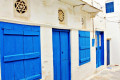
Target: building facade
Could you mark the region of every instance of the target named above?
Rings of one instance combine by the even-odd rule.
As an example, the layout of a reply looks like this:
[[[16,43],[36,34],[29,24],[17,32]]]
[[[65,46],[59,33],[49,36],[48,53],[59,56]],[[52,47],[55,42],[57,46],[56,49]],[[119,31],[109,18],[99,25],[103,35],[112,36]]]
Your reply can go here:
[[[31,80],[37,79],[46,80],[83,80],[90,76],[96,72],[106,67],[107,63],[107,50],[106,46],[107,42],[107,35],[105,25],[106,27],[105,22],[106,20],[100,18],[100,17],[104,17],[105,6],[103,4],[103,9],[100,2],[96,3],[96,1],[92,0],[56,0],[15,0],[9,1],[11,0],[0,0],[0,21],[1,31],[0,29],[1,37],[1,45],[0,49],[1,53],[1,80],[18,80],[22,79]]]
[[[119,38],[120,31],[120,27],[119,20],[120,22],[119,13],[120,13],[119,8],[119,3],[120,5],[119,0],[107,0],[106,3],[106,24],[107,36],[109,40],[110,38],[110,63],[111,65],[115,65],[120,64],[119,59],[120,55],[118,54],[120,53],[119,48],[119,46],[120,42],[119,44],[120,36]],[[110,8],[107,7],[110,6]]]

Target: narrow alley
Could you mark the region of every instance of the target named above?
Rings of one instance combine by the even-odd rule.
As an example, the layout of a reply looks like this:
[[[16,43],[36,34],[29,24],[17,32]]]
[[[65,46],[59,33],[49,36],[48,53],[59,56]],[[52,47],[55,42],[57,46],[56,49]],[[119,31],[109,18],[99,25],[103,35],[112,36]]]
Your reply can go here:
[[[105,69],[99,72],[90,78],[86,80],[120,80],[120,66],[110,66]]]

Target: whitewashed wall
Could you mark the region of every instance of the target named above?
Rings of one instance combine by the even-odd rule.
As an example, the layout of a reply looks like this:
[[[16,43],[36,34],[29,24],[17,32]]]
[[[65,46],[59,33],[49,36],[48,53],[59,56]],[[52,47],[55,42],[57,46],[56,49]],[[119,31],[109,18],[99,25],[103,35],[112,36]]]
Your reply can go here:
[[[119,64],[120,66],[120,48],[119,50],[120,44],[120,23],[119,25],[120,19],[120,14],[119,16],[120,12],[120,8],[119,10],[120,5],[120,1],[118,0],[106,0],[106,2],[109,2],[114,1],[114,12],[112,13],[107,13],[106,16],[106,24],[107,38],[111,38],[110,43],[110,64],[112,65],[116,65],[114,64],[118,65]]]
[[[106,26],[107,26],[106,30],[107,28],[107,37],[110,38],[111,38],[110,43],[110,64],[113,65],[117,64],[115,65],[120,64],[120,48],[119,50],[120,44],[120,24],[118,23],[107,21]],[[114,20],[113,18],[112,20]]]
[[[98,13],[94,20],[95,22],[95,29],[98,30],[104,30],[106,33],[106,42],[108,37],[108,39],[112,39],[110,41],[110,64],[112,65],[119,64],[120,66],[120,49],[119,51],[120,43],[120,35],[119,37],[120,33],[120,23],[119,25],[120,19],[120,14],[119,16],[120,12],[120,8],[119,10],[120,5],[120,1],[118,0],[101,0],[103,1],[99,0],[94,0],[101,4],[103,8],[103,12]],[[105,3],[110,2],[114,1],[112,2],[114,2],[114,12],[112,13],[107,13],[106,15],[105,4]],[[106,45],[105,47],[107,47]]]
[[[52,28],[68,29],[70,30],[71,50],[71,76],[72,80],[82,80],[91,75],[97,71],[96,66],[96,47],[92,47],[93,30],[93,26],[92,20],[90,17],[90,13],[85,12],[81,10],[81,7],[74,7],[73,9],[73,6],[60,2],[56,0],[53,1],[49,3],[48,4],[47,0],[28,0],[29,2],[30,15],[28,19],[18,18],[15,17],[13,8],[14,8],[13,0],[0,0],[0,20],[3,21],[15,22],[25,24],[40,25],[41,27],[41,49],[42,67],[42,80],[53,80],[53,75],[54,77],[53,70],[53,57],[52,38]],[[79,50],[78,35],[78,31],[80,30],[86,30],[91,32],[91,37],[90,41],[91,49],[91,61],[81,66],[79,66]],[[59,24],[58,17],[58,9],[63,9],[65,12],[65,17],[66,19],[65,24]],[[104,29],[101,29],[105,27],[104,23],[100,24],[99,21],[100,20],[95,20],[95,27],[99,27],[98,31],[104,31]],[[83,16],[85,18],[86,28],[83,29],[82,26],[82,20]],[[105,48],[105,64],[106,66],[106,46]],[[105,47],[106,45],[106,36],[105,37]],[[104,66],[103,66],[98,69],[103,69]],[[6,6],[4,6],[4,5],[8,5]],[[100,27],[101,25],[102,27],[102,28]],[[96,19],[98,19],[97,17]],[[106,35],[106,33],[104,34]]]

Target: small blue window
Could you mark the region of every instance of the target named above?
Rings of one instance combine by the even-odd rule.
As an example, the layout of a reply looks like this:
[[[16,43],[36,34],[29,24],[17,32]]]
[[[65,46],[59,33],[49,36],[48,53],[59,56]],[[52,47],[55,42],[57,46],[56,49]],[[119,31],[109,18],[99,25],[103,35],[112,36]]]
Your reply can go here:
[[[90,32],[88,31],[79,31],[79,65],[82,65],[86,63],[90,62]]]
[[[109,13],[114,12],[114,2],[108,2],[110,3],[106,3],[106,13]]]

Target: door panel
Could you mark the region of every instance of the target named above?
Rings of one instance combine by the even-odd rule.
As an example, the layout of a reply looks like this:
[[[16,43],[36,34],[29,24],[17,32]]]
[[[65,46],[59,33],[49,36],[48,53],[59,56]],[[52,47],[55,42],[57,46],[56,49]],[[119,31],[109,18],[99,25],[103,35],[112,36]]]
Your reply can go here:
[[[63,60],[65,61],[61,61],[61,80],[70,80],[70,69],[69,60]]]
[[[54,31],[53,32],[53,55],[54,69],[54,80],[61,80],[61,65],[60,67],[61,61],[61,57],[60,52],[61,54],[60,45],[60,32]]]
[[[69,36],[67,32],[60,32],[60,36],[61,46],[61,51],[62,55],[61,53],[61,59],[62,61],[70,59],[69,58],[69,53],[68,55],[69,51],[69,46],[68,48],[69,44],[68,46],[69,40]]]
[[[97,40],[96,51],[96,66],[97,68],[101,66],[102,65],[104,65],[104,39],[103,32],[96,32],[96,40],[97,38],[96,42]]]
[[[61,72],[62,70],[61,74],[62,80],[69,80],[69,65],[70,67],[69,62],[69,36],[68,32],[60,32],[61,48]]]
[[[96,67],[100,67],[101,60],[100,56],[101,58],[101,51],[100,46],[101,48],[100,43],[100,33],[98,32],[96,33],[97,37],[97,41],[96,52]]]
[[[18,60],[20,60],[21,59],[19,55],[22,55],[23,53],[23,37],[22,36],[12,35],[4,35],[4,54],[5,68],[5,80],[14,80],[14,77],[16,79],[20,79],[24,78],[24,69],[23,60],[19,61],[15,61]],[[15,56],[17,57],[14,57]],[[20,74],[22,75],[19,75]]]
[[[70,80],[70,60],[69,45],[69,32],[59,31],[60,30],[54,31],[53,29],[53,51],[54,65],[54,80]]]

